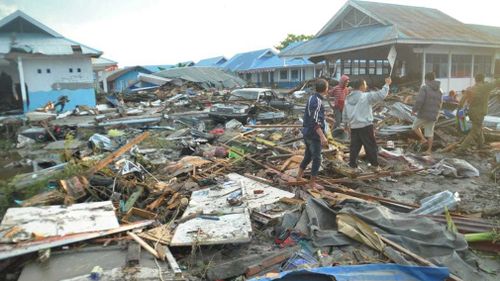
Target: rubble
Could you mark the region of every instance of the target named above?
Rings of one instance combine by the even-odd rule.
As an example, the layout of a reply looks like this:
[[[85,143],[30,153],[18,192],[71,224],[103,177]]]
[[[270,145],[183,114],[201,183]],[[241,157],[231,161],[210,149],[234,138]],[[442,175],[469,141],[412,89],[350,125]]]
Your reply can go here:
[[[37,260],[49,260],[50,277],[43,280],[85,280],[91,275],[102,280],[156,280],[161,275],[164,280],[241,280],[262,276],[260,280],[284,277],[327,275],[344,281],[349,276],[391,271],[385,280],[408,277],[412,280],[441,280],[448,276],[453,280],[497,280],[500,265],[474,252],[478,249],[500,252],[496,241],[467,242],[463,234],[485,233],[491,237],[499,230],[497,203],[500,198],[498,190],[498,131],[496,119],[500,114],[496,95],[492,95],[486,131],[488,147],[469,155],[456,155],[451,147],[464,136],[443,112],[437,124],[435,144],[438,150],[432,157],[422,155],[411,133],[411,90],[404,88],[404,95],[394,94],[374,110],[382,171],[371,172],[366,162],[360,161],[361,170],[353,171],[346,166],[349,151],[347,134],[337,131],[329,135],[329,148],[323,151],[323,163],[317,182],[324,190],[313,191],[304,188],[307,182],[295,180],[303,149],[300,99],[287,99],[293,106],[292,110],[282,110],[262,104],[253,116],[213,118],[213,113],[224,107],[234,85],[219,81],[216,86],[197,78],[188,79],[186,70],[167,70],[161,80],[146,74],[140,78],[157,83],[158,87],[137,90],[106,99],[95,108],[81,108],[62,115],[52,111],[28,114],[23,122],[8,121],[11,139],[8,152],[14,149],[22,157],[1,162],[6,169],[31,169],[5,182],[5,191],[1,194],[3,219],[0,225],[0,268],[26,281],[43,270]],[[57,273],[55,267],[69,267],[72,259],[82,259],[86,265],[74,272],[62,271]],[[97,257],[102,251],[112,257],[109,263]],[[253,106],[242,102],[240,106],[248,109]],[[452,220],[456,231],[447,228]]]

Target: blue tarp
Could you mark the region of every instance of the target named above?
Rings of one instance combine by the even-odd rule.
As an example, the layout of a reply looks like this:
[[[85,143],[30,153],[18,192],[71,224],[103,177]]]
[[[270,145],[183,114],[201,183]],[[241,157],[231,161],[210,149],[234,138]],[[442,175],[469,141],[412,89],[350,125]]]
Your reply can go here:
[[[330,267],[322,267],[306,270],[301,270],[281,273],[279,277],[273,278],[257,277],[249,281],[294,280],[332,280],[323,278],[333,276],[338,281],[444,281],[449,275],[448,269],[444,267],[433,267],[411,266],[392,264],[371,264],[367,265],[340,266]]]

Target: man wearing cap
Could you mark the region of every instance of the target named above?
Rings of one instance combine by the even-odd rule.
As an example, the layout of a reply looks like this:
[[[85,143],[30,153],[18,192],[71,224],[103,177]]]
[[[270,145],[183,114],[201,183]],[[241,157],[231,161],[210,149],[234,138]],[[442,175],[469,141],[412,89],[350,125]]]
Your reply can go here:
[[[342,75],[340,80],[338,84],[331,90],[331,94],[330,95],[333,99],[333,108],[335,120],[334,129],[339,127],[341,125],[342,121],[342,114],[344,107],[345,99],[349,91],[347,86],[348,86],[350,79],[347,75]]]

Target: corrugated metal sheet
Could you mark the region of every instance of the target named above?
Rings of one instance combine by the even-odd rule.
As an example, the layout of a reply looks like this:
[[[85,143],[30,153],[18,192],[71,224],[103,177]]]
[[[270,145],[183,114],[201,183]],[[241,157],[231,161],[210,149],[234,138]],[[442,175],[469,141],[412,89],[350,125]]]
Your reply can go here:
[[[206,88],[217,88],[221,89],[226,88],[242,87],[242,86],[246,85],[246,82],[238,77],[225,72],[219,68],[209,67],[198,67],[188,67],[174,68],[154,73],[154,75],[171,79],[176,79],[176,78],[197,83]]]
[[[98,56],[102,54],[101,52],[65,38],[58,38],[52,37],[42,34],[30,34],[24,33],[15,35],[15,44],[12,44],[12,38],[11,34],[0,34],[0,54],[5,54],[10,53],[12,48],[14,48],[19,51],[33,54],[54,55],[70,55],[74,54],[72,47],[73,45],[77,45],[81,46],[82,54],[87,55]]]
[[[468,24],[468,26],[483,33],[487,34],[492,37],[492,40],[494,40],[498,42],[500,42],[500,27],[494,26],[477,25],[473,24]]]
[[[361,7],[377,17],[386,20],[397,27],[399,39],[414,39],[439,41],[464,42],[486,44],[493,44],[497,43],[488,36],[471,28],[467,25],[436,9],[373,2],[363,1],[353,1],[354,4]]]
[[[311,56],[327,53],[336,53],[355,48],[360,48],[378,43],[393,42],[397,39],[397,34],[392,26],[385,26],[377,25],[336,32],[332,33],[312,39],[296,47],[280,53],[280,56],[292,57]]]
[[[281,52],[280,56],[288,57],[307,56],[315,56],[339,53],[346,51],[377,45],[396,43],[421,43],[425,44],[434,43],[457,44],[500,48],[500,41],[497,36],[473,28],[435,9],[364,1],[349,1],[348,5],[361,11],[371,17],[380,19],[384,24],[356,28],[349,30],[336,31],[326,34],[327,30],[332,30],[333,26],[323,27],[324,32],[319,36],[300,45]],[[336,23],[332,19],[329,24]],[[499,32],[492,29],[489,32]]]
[[[135,71],[147,74],[153,73],[151,71],[141,66],[128,66],[130,67],[125,67],[111,72],[107,77],[107,81],[113,81],[120,77],[121,76],[131,71]]]
[[[214,57],[200,60],[199,62],[194,65],[196,66],[213,67],[222,65],[223,64],[228,60],[223,56],[216,56],[218,57]]]
[[[310,66],[314,64],[306,58],[301,56],[294,58],[289,58],[285,59],[278,56],[277,52],[272,49],[265,49],[237,54],[224,64],[223,67],[235,72],[249,72],[267,70],[272,70],[277,68]],[[284,50],[299,46],[306,42],[296,42],[284,49]]]
[[[174,67],[173,65],[142,65],[140,66],[148,70],[152,73],[165,70]]]
[[[229,70],[234,72],[247,70],[251,68],[256,60],[261,56],[267,52],[271,51],[271,49],[263,49],[259,50],[241,53],[235,55],[231,58],[225,63],[224,63],[222,67]]]

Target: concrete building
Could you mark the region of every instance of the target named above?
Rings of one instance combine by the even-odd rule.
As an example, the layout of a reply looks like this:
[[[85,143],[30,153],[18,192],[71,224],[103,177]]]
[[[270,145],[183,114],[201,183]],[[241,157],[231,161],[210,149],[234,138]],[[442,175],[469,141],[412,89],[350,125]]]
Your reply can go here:
[[[98,58],[102,52],[68,39],[36,20],[21,11],[17,11],[0,20],[0,96],[2,100],[0,112],[8,111],[27,112],[43,106],[50,101],[55,102],[62,96],[66,96],[69,100],[64,109],[71,109],[78,105],[96,106],[93,72],[91,58]]]
[[[447,92],[452,89],[460,91],[474,84],[474,75],[480,73],[491,79],[500,72],[495,66],[500,58],[500,28],[471,25],[465,24],[436,9],[352,0],[346,3],[319,31],[314,38],[298,46],[289,49],[279,54],[285,58],[303,56],[309,57],[311,61],[322,61],[335,62],[340,60],[339,73],[367,79],[369,83],[378,85],[391,71],[387,56],[393,45],[397,52],[396,62],[391,76],[422,83],[426,72],[434,71],[444,91]]]

